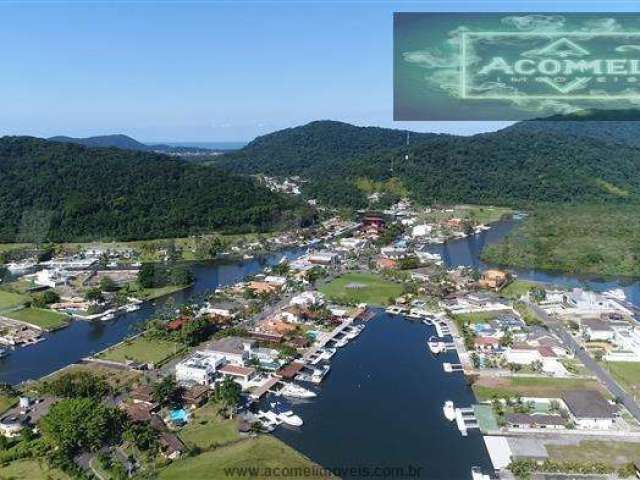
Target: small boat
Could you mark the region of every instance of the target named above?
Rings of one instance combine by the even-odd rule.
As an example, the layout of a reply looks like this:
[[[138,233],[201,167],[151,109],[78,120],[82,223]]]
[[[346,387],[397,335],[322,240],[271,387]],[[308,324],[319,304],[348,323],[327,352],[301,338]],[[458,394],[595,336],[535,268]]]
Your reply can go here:
[[[249,260],[254,258],[254,256],[249,254],[244,254],[242,258],[245,260]]]
[[[283,423],[292,426],[298,427],[303,425],[303,422],[301,418],[293,412],[288,404],[280,401],[270,403],[271,410],[267,411],[260,411],[260,414],[264,415],[265,418],[275,423],[279,424]]]
[[[446,400],[443,407],[443,412],[446,419],[450,421],[451,421],[455,420],[456,416],[456,414],[453,402],[449,400]]]
[[[619,288],[616,288],[603,292],[603,296],[616,300],[626,301],[626,296],[625,291]]]
[[[334,356],[338,349],[334,348],[324,348],[319,350],[318,351],[322,359],[325,360],[329,360]]]
[[[472,466],[471,470],[472,480],[490,480],[490,476],[482,473],[481,467],[476,466]]]
[[[312,398],[318,395],[314,392],[296,384],[291,383],[287,383],[279,392],[281,395],[294,398]]]
[[[427,344],[429,349],[433,354],[437,354],[441,353],[445,350],[445,346],[443,342],[432,336],[428,339]]]
[[[112,313],[108,313],[102,317],[102,320],[106,321],[111,320],[115,318],[115,315]]]
[[[140,309],[140,306],[136,304],[130,304],[125,307],[125,311],[128,312],[132,312],[136,311]]]
[[[335,343],[336,347],[343,347],[347,345],[349,341],[349,338],[345,336],[341,338],[335,341],[337,342]]]

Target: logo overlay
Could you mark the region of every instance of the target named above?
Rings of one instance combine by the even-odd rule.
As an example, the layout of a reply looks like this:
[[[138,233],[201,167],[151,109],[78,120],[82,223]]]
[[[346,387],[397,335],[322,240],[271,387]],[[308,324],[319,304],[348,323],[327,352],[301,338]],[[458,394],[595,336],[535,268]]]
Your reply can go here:
[[[640,110],[640,16],[629,14],[461,14],[396,13],[394,19],[394,119],[399,120],[518,120],[562,114],[574,114],[586,110]]]

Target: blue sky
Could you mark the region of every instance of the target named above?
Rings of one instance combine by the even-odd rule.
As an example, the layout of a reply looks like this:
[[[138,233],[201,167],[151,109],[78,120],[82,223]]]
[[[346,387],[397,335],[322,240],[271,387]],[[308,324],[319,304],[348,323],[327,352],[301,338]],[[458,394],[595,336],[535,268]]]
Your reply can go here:
[[[423,131],[447,131],[466,134],[496,128],[501,124],[465,123],[392,122],[392,12],[400,11],[639,11],[637,1],[572,0],[444,1],[251,1],[165,2],[159,1],[115,2],[0,2],[0,45],[0,134],[57,135],[83,136],[110,133],[126,133],[144,141],[225,141],[248,140],[263,133],[317,119],[336,119],[358,124],[408,128]]]

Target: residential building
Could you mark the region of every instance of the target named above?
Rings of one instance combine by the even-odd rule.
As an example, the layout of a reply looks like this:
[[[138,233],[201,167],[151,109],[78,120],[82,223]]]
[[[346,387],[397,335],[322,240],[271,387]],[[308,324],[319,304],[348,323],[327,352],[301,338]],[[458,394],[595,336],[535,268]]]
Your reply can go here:
[[[606,400],[600,393],[594,390],[575,390],[566,392],[562,395],[562,399],[566,406],[577,428],[606,430],[612,427],[616,416],[617,408]]]

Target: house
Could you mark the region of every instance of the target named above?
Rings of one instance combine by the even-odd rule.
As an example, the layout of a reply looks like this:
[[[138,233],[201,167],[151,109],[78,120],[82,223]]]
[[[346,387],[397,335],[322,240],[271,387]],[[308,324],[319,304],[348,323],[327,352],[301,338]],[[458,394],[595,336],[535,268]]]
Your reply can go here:
[[[157,402],[155,402],[153,393],[154,391],[153,387],[149,385],[140,385],[129,392],[129,397],[134,404],[138,404],[157,405]]]
[[[528,429],[532,428],[549,429],[566,429],[566,421],[561,415],[550,415],[534,413],[535,414],[510,413],[505,416],[505,420],[508,426],[512,428]]]
[[[160,442],[161,452],[164,457],[168,459],[174,459],[178,458],[183,454],[186,449],[183,443],[177,436],[172,433],[166,432],[161,432],[158,438],[159,444]]]
[[[239,314],[242,309],[242,305],[236,302],[228,301],[217,301],[219,302],[208,303],[207,307],[203,310],[207,313],[211,315],[216,316],[227,318],[235,318]]]
[[[297,374],[304,368],[305,364],[297,361],[294,361],[276,371],[276,375],[284,380],[290,380],[294,379]]]
[[[211,354],[203,352],[196,352],[195,354],[176,364],[175,369],[176,381],[181,384],[194,384],[207,386],[212,383],[216,369],[226,363],[226,358],[222,355]]]
[[[566,406],[573,420],[578,428],[607,430],[613,426],[617,408],[606,400],[600,393],[594,390],[573,390],[563,394],[562,399]]]
[[[509,279],[509,274],[503,271],[495,269],[485,270],[481,275],[479,282],[480,287],[484,288],[488,288],[498,290],[505,286]]]
[[[539,351],[533,348],[511,348],[505,352],[504,357],[507,362],[518,365],[529,365],[534,362],[538,361],[542,362],[542,357]]]
[[[581,321],[581,324],[583,335],[588,341],[603,341],[608,342],[614,339],[614,330],[609,324],[599,319],[586,319]]]
[[[408,253],[408,249],[404,247],[389,246],[381,248],[381,254],[385,257],[394,260],[398,260],[407,257]]]
[[[287,284],[287,280],[286,278],[282,276],[269,275],[264,278],[265,282],[277,288],[278,289],[282,289]]]
[[[228,376],[240,381],[242,383],[246,383],[252,379],[256,372],[254,368],[249,367],[245,367],[237,365],[227,364],[218,369],[218,372],[224,376]]]
[[[492,352],[500,348],[500,344],[499,339],[492,337],[478,336],[474,338],[474,347],[476,351],[488,353],[488,352]]]
[[[375,235],[379,235],[384,231],[385,227],[385,222],[384,217],[378,214],[374,213],[369,213],[364,215],[361,221],[362,225],[362,229],[366,234]]]
[[[394,260],[388,258],[382,257],[380,257],[376,259],[376,266],[377,268],[382,270],[387,269],[395,269],[397,266],[397,262]]]
[[[343,238],[338,241],[339,245],[349,250],[359,250],[365,248],[368,243],[366,239],[362,238]]]
[[[324,295],[319,292],[311,291],[306,291],[295,296],[290,300],[289,304],[292,306],[304,307],[305,308],[314,305],[324,305]]]
[[[137,403],[135,404],[123,404],[124,411],[127,415],[132,423],[148,423],[151,419],[153,407],[151,405],[142,403]]]
[[[277,292],[278,288],[273,285],[263,281],[252,281],[248,283],[247,288],[257,295],[262,294],[272,294]]]
[[[192,321],[191,318],[185,316],[181,316],[167,323],[166,326],[167,330],[172,331],[177,331],[181,330],[183,326]]]
[[[309,255],[308,260],[311,264],[317,265],[328,266],[335,266],[339,263],[340,257],[336,252],[323,251],[319,251]]]
[[[433,228],[431,225],[423,224],[421,225],[417,225],[412,228],[411,232],[411,236],[414,238],[418,238],[425,237],[431,234],[431,232]]]
[[[233,364],[243,366],[250,357],[252,352],[252,350],[256,343],[254,340],[233,336],[229,336],[215,341],[209,344],[202,352],[215,357],[224,357],[227,362]]]
[[[252,352],[252,358],[258,361],[260,365],[266,368],[275,370],[281,365],[277,362],[279,354],[278,350],[267,348],[258,347],[260,348],[254,348]]]
[[[194,408],[198,407],[204,404],[208,399],[211,391],[208,387],[201,385],[194,385],[184,391],[182,398],[184,404]]]

